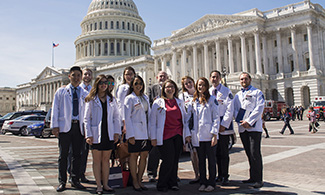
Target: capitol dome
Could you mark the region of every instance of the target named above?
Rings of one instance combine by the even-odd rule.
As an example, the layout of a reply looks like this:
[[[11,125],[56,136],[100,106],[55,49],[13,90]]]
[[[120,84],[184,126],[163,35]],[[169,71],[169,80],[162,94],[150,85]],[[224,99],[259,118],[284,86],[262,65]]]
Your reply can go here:
[[[145,24],[140,16],[137,8],[135,4],[132,0],[92,0],[88,9],[87,15],[84,18],[81,23],[82,34],[78,36],[75,42],[76,54],[76,58],[75,65],[84,66],[93,66],[95,67],[112,62],[132,57],[150,54],[151,39],[145,35]]]

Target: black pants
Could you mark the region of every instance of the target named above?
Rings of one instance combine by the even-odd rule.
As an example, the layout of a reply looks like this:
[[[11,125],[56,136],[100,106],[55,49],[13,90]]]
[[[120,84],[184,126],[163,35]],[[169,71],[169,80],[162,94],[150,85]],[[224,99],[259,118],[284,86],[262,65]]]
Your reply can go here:
[[[203,185],[207,186],[210,185],[214,187],[215,187],[216,169],[216,146],[211,147],[211,141],[206,141],[208,142],[200,142],[199,145],[198,152],[199,164],[200,180],[200,184]],[[209,179],[206,178],[206,158],[208,158],[208,163]]]
[[[148,175],[152,175],[154,178],[157,177],[157,170],[159,165],[159,161],[161,157],[158,147],[156,146],[157,147],[152,147],[151,152],[150,150],[148,160],[147,171]]]
[[[84,137],[81,135],[79,123],[73,123],[69,132],[65,133],[60,133],[59,136],[59,146],[60,154],[58,162],[59,164],[59,183],[64,184],[66,183],[67,177],[67,160],[70,146],[71,144],[72,150],[72,165],[71,172],[72,180],[75,181],[79,181],[80,175],[80,168],[81,150],[82,144]]]
[[[229,157],[229,144],[230,136],[232,135],[223,135],[219,134],[219,139],[217,145],[216,153],[218,170],[218,178],[224,178],[228,179],[229,175],[229,162],[230,158]]]
[[[175,136],[169,139],[163,141],[163,145],[158,147],[162,160],[162,162],[160,166],[159,175],[157,186],[157,189],[162,189],[169,188],[174,186],[178,186],[177,179],[178,164],[180,155],[180,151],[182,150],[183,143],[182,136],[178,135]]]
[[[244,147],[246,155],[247,155],[250,167],[250,180],[254,181],[255,182],[262,182],[263,180],[262,174],[263,168],[262,158],[261,151],[261,142],[262,132],[250,132],[246,131],[242,133],[240,133],[240,137]]]
[[[294,132],[289,122],[290,121],[285,121],[285,123],[280,133],[284,134],[282,133],[284,133],[286,128],[288,127],[290,131],[291,134],[295,133]]]

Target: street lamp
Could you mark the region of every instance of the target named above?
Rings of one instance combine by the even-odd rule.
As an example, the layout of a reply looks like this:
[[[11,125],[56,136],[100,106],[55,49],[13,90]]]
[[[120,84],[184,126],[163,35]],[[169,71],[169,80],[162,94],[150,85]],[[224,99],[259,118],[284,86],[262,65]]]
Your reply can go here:
[[[227,70],[226,67],[223,67],[222,70],[221,75],[222,73],[223,81],[224,81],[223,85],[227,87],[226,78],[227,74]]]

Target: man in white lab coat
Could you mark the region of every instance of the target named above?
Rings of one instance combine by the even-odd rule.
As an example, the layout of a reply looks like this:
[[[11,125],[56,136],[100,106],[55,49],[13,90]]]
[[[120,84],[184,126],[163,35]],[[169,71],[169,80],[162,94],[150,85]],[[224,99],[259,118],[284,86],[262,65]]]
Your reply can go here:
[[[55,94],[52,109],[51,124],[52,132],[59,140],[59,148],[60,152],[59,161],[59,185],[56,190],[59,192],[64,191],[66,187],[67,175],[67,161],[70,144],[72,147],[72,168],[71,172],[72,180],[71,185],[78,189],[84,189],[85,187],[80,184],[80,170],[81,148],[84,137],[84,133],[82,127],[84,115],[84,107],[85,103],[84,100],[88,93],[84,89],[79,86],[82,76],[82,72],[79,66],[75,66],[70,69],[69,73],[69,77],[70,83],[65,87],[59,88]]]

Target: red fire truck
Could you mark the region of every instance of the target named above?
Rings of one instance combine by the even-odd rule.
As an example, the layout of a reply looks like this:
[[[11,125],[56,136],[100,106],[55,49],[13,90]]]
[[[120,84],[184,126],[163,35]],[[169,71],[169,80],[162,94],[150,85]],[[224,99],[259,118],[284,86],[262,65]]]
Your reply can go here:
[[[311,105],[314,109],[316,112],[316,117],[318,120],[321,119],[325,120],[324,114],[323,110],[324,112],[325,106],[325,96],[315,96],[313,100]],[[306,116],[309,117],[309,114]]]
[[[283,101],[265,100],[264,117],[265,115],[264,120],[268,121],[272,119],[270,118],[277,118],[275,119],[279,120],[281,116],[281,109],[286,107],[287,106],[285,102]]]

